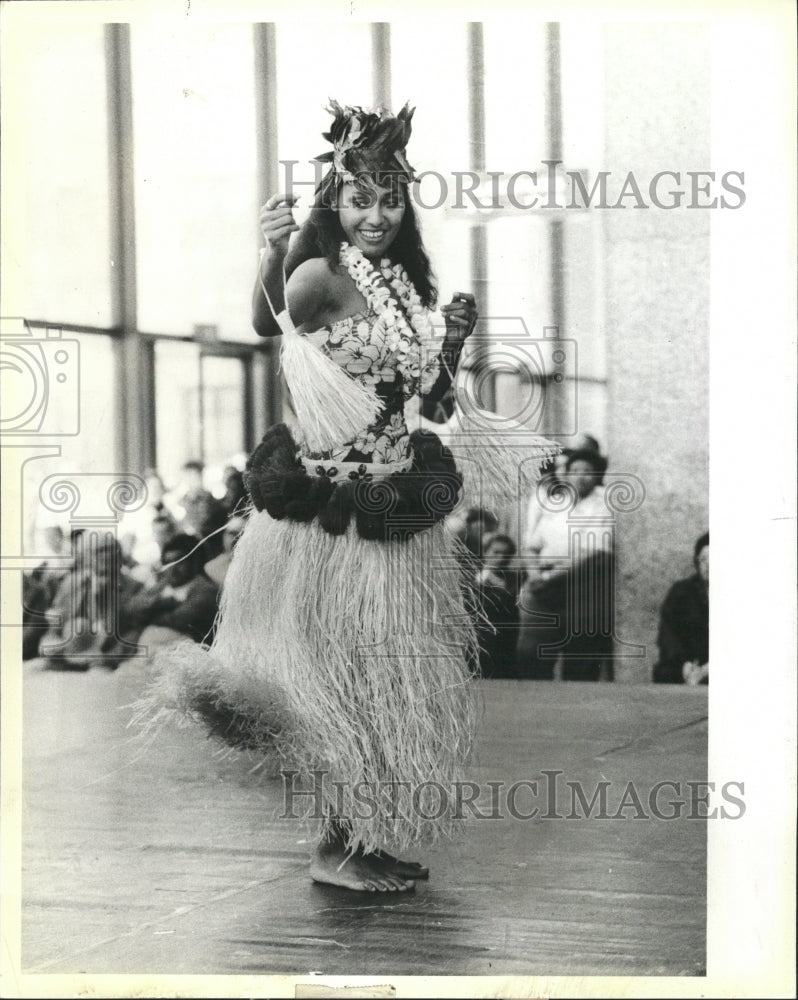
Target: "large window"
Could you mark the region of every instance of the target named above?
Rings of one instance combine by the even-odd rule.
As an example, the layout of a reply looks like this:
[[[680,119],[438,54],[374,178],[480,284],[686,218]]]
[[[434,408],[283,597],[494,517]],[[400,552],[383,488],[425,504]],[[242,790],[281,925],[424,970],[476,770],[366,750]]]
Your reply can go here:
[[[216,325],[220,338],[255,342],[250,320],[250,298],[257,260],[257,211],[253,36],[250,24],[189,24],[171,29],[153,19],[133,25],[131,32],[138,328],[152,333],[190,335],[196,325]]]
[[[372,102],[372,72],[370,24],[363,22],[282,22],[276,26],[277,131],[279,159],[299,161],[295,169],[296,179],[312,181],[315,176],[311,158],[331,148],[321,137],[331,121],[324,110],[331,98],[342,104],[370,106]],[[312,187],[301,187],[297,190],[306,206],[312,197]],[[280,170],[281,181],[285,174]]]
[[[4,102],[3,141],[7,153],[3,166],[4,187],[15,194],[4,197],[3,315],[98,327],[108,327],[112,323],[109,219],[107,119],[103,26],[98,24],[36,21],[16,24],[3,36]]]
[[[246,418],[245,409],[247,398],[245,365],[240,357],[205,354],[201,358],[202,453],[211,477],[220,481],[225,464],[241,464],[246,447],[244,432]]]
[[[187,458],[200,458],[214,471],[245,451],[279,411],[267,386],[276,384],[274,351],[256,360],[249,302],[260,239],[257,221],[261,184],[277,164],[263,164],[258,127],[276,135],[276,159],[297,161],[294,180],[313,180],[312,157],[323,151],[327,99],[370,105],[377,87],[388,87],[394,111],[407,100],[417,106],[408,158],[421,176],[418,213],[445,303],[455,291],[474,289],[490,332],[500,339],[522,322],[534,341],[554,326],[577,348],[567,351],[563,384],[547,386],[554,404],[539,425],[548,434],[589,431],[606,444],[606,368],[601,312],[602,218],[594,211],[511,211],[481,211],[460,193],[473,169],[481,173],[480,197],[491,191],[485,170],[508,176],[541,168],[555,141],[566,168],[584,171],[587,180],[601,165],[602,65],[593,30],[575,23],[508,33],[506,23],[475,25],[429,19],[423,27],[400,21],[380,30],[389,43],[389,58],[374,66],[374,26],[366,22],[281,22],[273,27],[274,59],[254,51],[267,35],[249,23],[173,23],[147,18],[130,26],[68,21],[17,25],[3,46],[26,110],[6,121],[6,139],[16,145],[22,170],[19,204],[6,205],[6,231],[14,237],[4,253],[4,310],[74,330],[80,350],[82,424],[80,435],[61,440],[63,459],[84,470],[155,464],[173,481]],[[506,371],[496,375],[495,392],[485,403],[512,414],[530,389]],[[129,183],[109,162],[109,122],[114,124],[114,147],[133,164]],[[128,211],[136,221],[129,233],[113,231]],[[297,220],[307,213],[312,189],[304,186]],[[117,126],[130,102],[132,135]],[[119,246],[136,260],[114,261],[111,248]],[[277,119],[258,122],[258,112],[273,106]],[[256,102],[256,80],[269,99]],[[549,374],[544,350],[541,375]]]
[[[418,193],[421,204],[419,214],[424,240],[429,249],[439,283],[441,302],[448,301],[454,292],[465,290],[472,283],[469,220],[460,211],[449,221],[444,210],[433,208],[444,194],[443,205],[449,205],[453,200],[456,171],[468,171],[472,165],[468,118],[468,33],[466,24],[426,20],[422,31],[414,21],[391,24],[392,99],[395,111],[408,100],[417,108],[413,121],[413,133],[407,156],[420,178]]]
[[[14,379],[24,393],[27,386],[35,387],[33,379],[41,376],[40,361],[46,374],[46,389],[38,415],[38,433],[20,441],[42,451],[43,457],[30,459],[24,466],[23,488],[26,550],[35,552],[43,529],[53,524],[61,524],[68,531],[69,513],[58,510],[59,504],[41,500],[40,487],[49,476],[76,478],[77,490],[86,492],[92,484],[120,472],[114,445],[117,407],[115,350],[117,346],[109,336],[33,328],[32,333],[33,369],[20,364]],[[3,387],[14,385],[9,378]]]
[[[177,483],[182,465],[187,461],[201,459],[201,428],[199,382],[199,346],[193,343],[163,339],[154,344],[155,376],[156,458],[157,468],[169,488]]]
[[[192,460],[202,461],[205,466],[206,485],[211,489],[221,484],[224,467],[229,464],[241,464],[247,448],[246,434],[248,393],[246,357],[212,353],[195,343],[161,338],[154,345],[157,468],[170,488],[179,481],[183,464]]]

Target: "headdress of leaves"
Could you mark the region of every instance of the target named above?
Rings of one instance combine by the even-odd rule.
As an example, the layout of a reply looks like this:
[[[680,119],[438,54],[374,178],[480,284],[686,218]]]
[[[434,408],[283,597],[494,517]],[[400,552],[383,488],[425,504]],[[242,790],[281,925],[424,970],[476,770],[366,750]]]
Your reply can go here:
[[[365,110],[359,106],[342,106],[336,101],[331,99],[327,111],[335,118],[328,132],[323,133],[323,137],[333,145],[333,149],[314,158],[319,162],[331,162],[336,173],[345,181],[352,181],[361,173],[372,174],[382,172],[402,173],[410,183],[414,177],[413,169],[405,158],[405,149],[412,130],[411,123],[415,108],[411,109],[408,101],[396,116],[384,108]]]

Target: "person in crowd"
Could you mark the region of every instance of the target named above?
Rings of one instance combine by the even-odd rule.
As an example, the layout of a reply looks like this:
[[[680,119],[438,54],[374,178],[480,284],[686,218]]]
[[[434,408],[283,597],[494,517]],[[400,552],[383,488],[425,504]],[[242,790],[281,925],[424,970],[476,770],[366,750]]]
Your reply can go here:
[[[245,486],[243,473],[234,466],[227,466],[224,471],[223,479],[225,491],[220,502],[228,517],[243,510],[249,504]]]
[[[210,502],[215,500],[211,492],[205,488],[203,479],[204,473],[204,464],[197,460],[189,460],[182,465],[180,485],[174,496],[173,503],[181,532],[193,534],[197,537],[202,537],[200,530],[200,522],[207,513]]]
[[[476,574],[475,587],[485,619],[478,622],[480,652],[479,659],[482,677],[503,678],[516,677],[516,647],[518,636],[519,611],[517,606],[518,590],[516,583],[516,572],[510,567],[516,552],[516,545],[508,535],[497,533],[487,537],[484,548],[483,565]]]
[[[694,547],[694,574],[673,584],[662,604],[657,642],[660,657],[653,671],[654,683],[684,683],[690,685],[708,684],[709,678],[709,532],[698,537]]]
[[[23,634],[23,659],[27,660],[37,657],[39,644],[48,627],[46,615],[54,600],[59,584],[68,570],[60,564],[61,557],[67,555],[67,542],[61,525],[47,525],[44,531],[44,541],[45,551],[41,562],[33,571],[23,574],[22,584]],[[58,560],[57,564],[53,564],[54,560]]]
[[[201,555],[203,563],[209,561],[224,551],[223,533],[228,521],[228,515],[222,503],[210,494],[197,498],[194,512],[195,522],[190,533],[194,534],[201,541]]]
[[[553,679],[555,662],[561,658],[563,680],[598,680],[604,667],[606,673],[612,656],[612,630],[606,626],[614,620],[613,591],[613,542],[612,521],[604,500],[603,479],[607,466],[607,459],[590,448],[569,452],[565,472],[558,476],[571,496],[571,502],[563,502],[565,495],[550,498],[525,549],[526,577],[520,596],[520,628],[518,646],[518,668],[520,676],[532,679]]]
[[[232,556],[235,545],[246,525],[247,517],[239,513],[230,517],[222,535],[223,551],[204,565],[204,572],[217,586],[221,590]]]
[[[159,582],[132,596],[124,610],[125,622],[131,630],[137,631],[137,641],[148,649],[184,638],[200,643],[211,640],[218,606],[218,587],[203,573],[201,548],[193,536],[181,532],[167,542],[162,555],[163,563]]]
[[[538,523],[551,502],[556,500],[561,485],[567,478],[567,469],[569,458],[574,452],[590,452],[600,455],[600,448],[598,440],[590,434],[582,433],[575,438],[570,447],[565,448],[551,459],[545,469],[537,486],[530,494],[526,514],[522,543],[524,549],[529,549],[536,534]]]
[[[181,531],[192,535],[202,542],[202,555],[205,562],[211,560],[223,551],[221,531],[227,521],[227,514],[223,505],[203,484],[204,465],[200,462],[193,459],[183,465],[182,488],[175,502]]]
[[[143,583],[151,582],[153,572],[159,563],[163,542],[166,537],[177,532],[177,521],[166,499],[167,494],[162,478],[155,469],[147,469],[144,474],[147,496],[144,504],[140,509],[126,513],[121,522],[119,535],[124,557],[133,577]]]
[[[467,511],[463,525],[457,534],[470,554],[480,563],[483,559],[485,539],[496,531],[498,527],[498,520],[492,512],[482,507],[471,507]]]
[[[126,605],[142,586],[124,571],[122,549],[117,540],[109,533],[100,536],[76,531],[73,535],[73,566],[62,578],[46,617],[50,628],[40,642],[38,652],[48,668],[85,670],[92,666],[115,668],[123,658],[133,651],[127,635]]]

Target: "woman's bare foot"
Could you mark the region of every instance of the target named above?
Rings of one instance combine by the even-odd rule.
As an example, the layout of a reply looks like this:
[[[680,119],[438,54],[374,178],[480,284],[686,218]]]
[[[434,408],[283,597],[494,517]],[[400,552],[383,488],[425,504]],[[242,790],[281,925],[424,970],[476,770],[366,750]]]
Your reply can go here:
[[[413,880],[429,878],[429,869],[416,862],[412,862],[399,859],[384,851],[379,850],[369,854],[358,853],[362,856],[375,862],[390,874]]]
[[[342,844],[337,840],[325,841],[318,845],[312,857],[310,871],[313,881],[331,884],[358,891],[383,892],[401,892],[411,890],[415,887],[414,878],[423,877],[414,874],[413,878],[390,871],[384,861],[379,861],[372,855],[364,855],[358,852],[352,855],[347,854]]]

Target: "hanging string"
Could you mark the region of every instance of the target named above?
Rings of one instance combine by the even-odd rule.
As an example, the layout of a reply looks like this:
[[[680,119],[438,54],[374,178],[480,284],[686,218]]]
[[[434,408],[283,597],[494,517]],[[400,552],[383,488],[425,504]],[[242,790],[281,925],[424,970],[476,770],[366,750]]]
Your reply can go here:
[[[189,558],[208,540],[221,532],[224,532],[228,527],[227,523],[217,529],[202,538],[198,540],[197,544],[187,553],[182,557],[169,563],[163,565],[158,569],[154,571],[160,573],[180,563]],[[168,549],[169,543],[167,542],[164,548]]]

